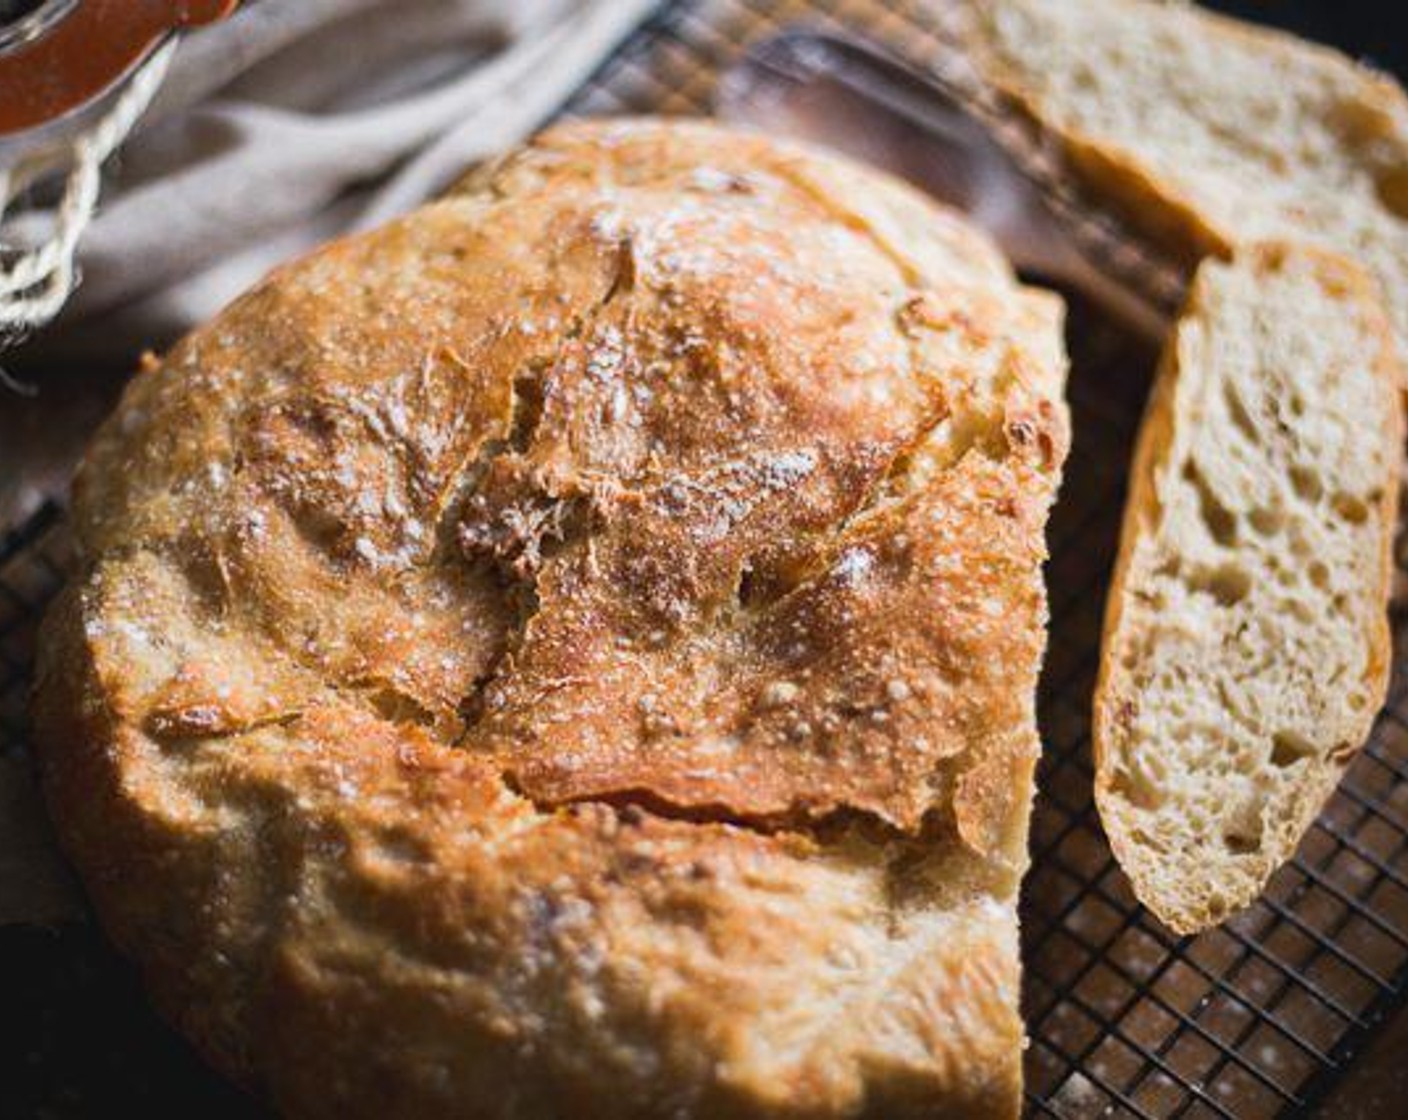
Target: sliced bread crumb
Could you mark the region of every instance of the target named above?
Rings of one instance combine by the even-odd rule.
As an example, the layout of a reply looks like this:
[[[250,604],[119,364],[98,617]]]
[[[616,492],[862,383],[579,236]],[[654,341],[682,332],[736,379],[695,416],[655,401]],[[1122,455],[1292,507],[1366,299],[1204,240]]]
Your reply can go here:
[[[1178,933],[1203,929],[1253,900],[1311,823],[1369,729],[1386,687],[1390,650],[1386,615],[1402,427],[1395,386],[1398,375],[1388,323],[1371,281],[1357,266],[1319,250],[1265,242],[1242,249],[1231,263],[1205,262],[1168,348],[1140,438],[1107,620],[1095,709],[1096,796],[1111,844],[1141,900]]]

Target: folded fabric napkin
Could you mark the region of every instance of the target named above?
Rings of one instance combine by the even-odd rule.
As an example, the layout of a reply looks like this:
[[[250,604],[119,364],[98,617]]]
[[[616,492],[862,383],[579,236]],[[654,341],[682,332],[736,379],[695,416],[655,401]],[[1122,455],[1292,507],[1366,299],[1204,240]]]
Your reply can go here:
[[[465,166],[524,137],[556,110],[659,0],[301,0],[296,4],[266,0],[245,5],[228,21],[192,34],[180,42],[153,103],[109,165],[99,210],[79,242],[79,282],[59,319],[31,343],[46,355],[100,357],[164,342],[210,314],[278,262],[341,232],[375,223],[410,208],[446,185]],[[3,231],[3,239],[24,243],[42,237],[49,224],[38,215],[23,216]]]

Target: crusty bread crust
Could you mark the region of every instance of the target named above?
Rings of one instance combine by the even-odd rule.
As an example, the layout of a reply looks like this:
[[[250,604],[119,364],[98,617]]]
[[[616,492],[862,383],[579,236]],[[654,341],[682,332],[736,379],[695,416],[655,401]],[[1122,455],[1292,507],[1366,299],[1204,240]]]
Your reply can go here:
[[[1139,898],[1172,930],[1185,935],[1210,927],[1254,900],[1274,872],[1289,858],[1334,789],[1346,765],[1367,736],[1388,684],[1392,650],[1386,608],[1391,586],[1393,534],[1398,504],[1397,464],[1405,430],[1395,391],[1401,376],[1389,324],[1374,282],[1362,269],[1341,257],[1305,246],[1265,242],[1241,248],[1229,266],[1210,260],[1198,272],[1176,330],[1166,347],[1137,440],[1118,553],[1107,600],[1093,718],[1096,801],[1113,851]],[[1226,268],[1258,274],[1288,261],[1315,274],[1366,322],[1377,343],[1359,367],[1342,374],[1376,384],[1378,407],[1364,417],[1355,438],[1374,449],[1379,463],[1378,507],[1369,513],[1377,550],[1368,583],[1356,589],[1354,620],[1364,647],[1361,695],[1368,698],[1357,710],[1340,703],[1328,718],[1342,737],[1336,749],[1298,759],[1287,801],[1254,848],[1234,855],[1202,845],[1178,853],[1159,846],[1126,783],[1124,754],[1129,750],[1134,717],[1150,686],[1139,678],[1148,666],[1148,635],[1129,616],[1132,606],[1156,593],[1155,548],[1165,531],[1160,491],[1172,483],[1172,451],[1179,429],[1196,422],[1177,405],[1180,379],[1189,375],[1183,335],[1195,321],[1215,321],[1215,273]],[[1240,672],[1228,653],[1208,647],[1205,658],[1230,680]],[[1161,797],[1190,776],[1174,763],[1167,785],[1149,791]],[[1286,315],[1316,316],[1324,311],[1310,306],[1286,310]],[[1306,370],[1306,393],[1323,373]],[[1230,783],[1221,788],[1224,799],[1232,794]],[[1346,681],[1345,696],[1357,690]]]
[[[816,153],[698,124],[630,121],[558,129],[419,213],[282,269],[137,377],[89,450],[74,496],[83,570],[45,624],[35,713],[45,789],[60,834],[114,940],[138,961],[158,1003],[218,1066],[292,1116],[539,1117],[995,1117],[1019,1113],[1021,1045],[1016,907],[1036,755],[1034,688],[1044,641],[1043,528],[1067,446],[1058,300],[1021,288],[984,238],[902,186]]]

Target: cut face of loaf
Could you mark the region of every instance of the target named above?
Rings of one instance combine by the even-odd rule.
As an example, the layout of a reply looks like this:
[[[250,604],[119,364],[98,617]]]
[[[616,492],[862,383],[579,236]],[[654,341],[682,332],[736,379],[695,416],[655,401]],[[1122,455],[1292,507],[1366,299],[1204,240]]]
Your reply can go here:
[[[982,75],[1064,141],[1073,163],[1095,196],[1110,203],[1135,225],[1193,264],[1206,251],[1226,252],[1234,242],[1267,239],[1311,240],[1366,264],[1384,286],[1400,346],[1408,339],[1408,103],[1398,85],[1330,50],[1278,33],[1198,11],[1193,5],[1149,3],[1144,0],[968,0],[969,47]]]
[[[1096,798],[1114,851],[1143,902],[1174,930],[1191,933],[1251,901],[1295,847],[1366,735],[1383,697],[1390,654],[1386,612],[1402,427],[1388,327],[1370,280],[1355,267],[1316,250],[1267,243],[1241,250],[1232,263],[1204,263],[1167,352],[1141,434],[1107,621],[1095,710]]]

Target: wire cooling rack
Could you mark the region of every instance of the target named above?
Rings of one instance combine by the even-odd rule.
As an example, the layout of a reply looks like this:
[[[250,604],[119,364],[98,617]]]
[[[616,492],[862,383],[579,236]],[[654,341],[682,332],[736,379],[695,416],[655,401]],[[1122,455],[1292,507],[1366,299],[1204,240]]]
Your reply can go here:
[[[1221,929],[1191,939],[1171,936],[1138,906],[1113,861],[1092,807],[1088,729],[1103,600],[1122,507],[1125,469],[1153,357],[1076,306],[1072,310],[1074,450],[1051,532],[1052,637],[1039,703],[1045,748],[1032,841],[1034,865],[1023,896],[1028,1110],[1033,1117],[1254,1118],[1308,1114],[1408,989],[1408,624],[1395,618],[1396,667],[1389,703],[1372,737],[1293,861],[1276,876],[1262,900]],[[259,1110],[210,1075],[144,1006],[135,980],[89,925],[56,930],[0,929],[0,1116],[121,1115],[138,1107],[153,1115],[256,1116]],[[938,44],[917,3],[870,0],[676,0],[634,35],[571,101],[567,113],[707,112],[718,74],[753,42],[798,21],[831,29],[862,28],[867,37],[919,61]],[[22,758],[35,624],[63,579],[68,553],[61,511],[52,504],[0,541],[0,755]]]

